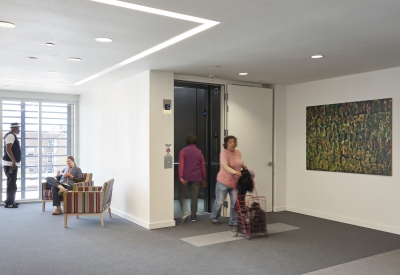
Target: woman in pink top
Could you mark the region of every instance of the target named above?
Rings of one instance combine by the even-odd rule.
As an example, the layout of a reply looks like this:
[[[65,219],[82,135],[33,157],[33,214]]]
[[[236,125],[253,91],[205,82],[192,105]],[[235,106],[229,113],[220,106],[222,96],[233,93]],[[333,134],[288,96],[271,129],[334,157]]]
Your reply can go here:
[[[247,169],[241,157],[241,152],[238,150],[236,150],[237,142],[237,138],[233,136],[228,136],[224,138],[224,143],[223,145],[225,149],[220,154],[220,170],[217,176],[216,191],[215,190],[216,197],[213,208],[210,218],[211,222],[215,225],[219,225],[219,219],[223,203],[226,198],[228,191],[230,195],[231,205],[229,225],[236,225],[236,213],[234,209],[236,197],[236,191],[235,189],[239,179],[241,176],[241,169]]]

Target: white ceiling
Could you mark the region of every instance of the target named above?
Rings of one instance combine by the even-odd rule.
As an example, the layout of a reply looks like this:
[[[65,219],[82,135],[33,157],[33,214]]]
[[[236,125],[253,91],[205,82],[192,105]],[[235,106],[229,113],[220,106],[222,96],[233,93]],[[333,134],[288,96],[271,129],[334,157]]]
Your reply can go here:
[[[400,66],[400,1],[392,0],[241,0],[124,0],[132,3],[222,22],[214,27],[81,85],[66,85],[53,83],[73,84],[199,25],[195,23],[98,3],[87,0],[0,0],[0,20],[14,23],[17,28],[11,29],[0,28],[0,90],[13,90],[81,94],[147,70],[162,70],[181,74],[205,77],[210,74],[221,79],[288,85]],[[95,41],[96,37],[108,37],[113,39],[113,43],[99,43]],[[314,54],[324,54],[324,58],[315,60],[309,57]],[[82,62],[66,61],[70,57],[80,57]],[[58,71],[59,75],[49,75],[47,71]],[[248,72],[249,76],[239,76],[238,72]],[[46,42],[54,43],[55,47],[44,46]],[[29,60],[28,56],[36,56],[38,60]]]

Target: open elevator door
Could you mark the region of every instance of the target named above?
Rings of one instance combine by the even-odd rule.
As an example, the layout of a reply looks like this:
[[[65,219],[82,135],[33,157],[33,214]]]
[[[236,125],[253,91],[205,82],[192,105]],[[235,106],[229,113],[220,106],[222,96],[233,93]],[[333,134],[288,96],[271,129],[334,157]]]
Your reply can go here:
[[[267,211],[272,212],[273,196],[273,167],[272,163],[273,157],[273,90],[271,89],[233,85],[228,85],[227,90],[227,94],[225,97],[225,127],[227,134],[237,137],[238,143],[237,149],[241,151],[242,158],[248,168],[255,172],[255,180],[258,196],[265,196],[267,203]],[[229,205],[223,209],[223,216],[229,216]]]
[[[221,115],[221,104],[223,108],[223,102],[222,98],[224,93],[223,86],[219,85],[187,82],[175,81],[174,94],[174,153],[175,157],[174,166],[174,215],[176,219],[182,214],[179,202],[179,185],[180,185],[178,172],[179,162],[179,151],[186,146],[186,136],[190,133],[197,135],[197,147],[201,150],[204,155],[207,175],[207,188],[200,188],[199,197],[198,212],[211,212],[215,197],[215,192],[216,176],[219,170],[219,155],[221,148],[221,137],[223,138]],[[190,198],[189,194],[186,195],[187,203],[190,206],[188,199]]]

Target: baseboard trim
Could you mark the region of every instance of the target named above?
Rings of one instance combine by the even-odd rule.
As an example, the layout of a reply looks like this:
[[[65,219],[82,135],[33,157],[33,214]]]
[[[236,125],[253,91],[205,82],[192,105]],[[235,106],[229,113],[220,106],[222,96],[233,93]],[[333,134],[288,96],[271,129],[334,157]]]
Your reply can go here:
[[[371,229],[378,230],[386,232],[400,235],[400,228],[390,226],[363,221],[348,218],[319,212],[314,211],[290,206],[286,206],[286,210],[289,211],[301,214],[303,214],[320,218],[331,220],[348,224],[354,225]]]
[[[150,229],[149,223],[146,222],[140,219],[134,217],[124,212],[123,212],[111,207],[111,211],[112,213],[117,215],[129,221],[134,223],[147,229]]]
[[[154,223],[150,223],[149,228],[150,229],[155,229],[168,227],[172,227],[176,225],[175,220],[170,220],[172,221],[166,221]]]
[[[286,209],[287,211],[286,206],[275,206],[274,208],[273,206],[273,211],[276,212],[286,211]]]
[[[155,223],[149,223],[142,220],[134,217],[128,214],[118,210],[111,208],[111,212],[114,214],[119,216],[125,219],[138,225],[147,229],[155,229],[159,228],[170,227],[175,226],[175,220],[159,222]]]

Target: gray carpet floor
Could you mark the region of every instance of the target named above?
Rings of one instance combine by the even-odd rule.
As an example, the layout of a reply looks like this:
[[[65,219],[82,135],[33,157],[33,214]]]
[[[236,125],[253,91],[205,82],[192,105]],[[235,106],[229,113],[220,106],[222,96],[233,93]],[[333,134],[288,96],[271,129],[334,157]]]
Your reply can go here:
[[[181,240],[183,238],[225,231],[229,229],[227,219],[221,219],[221,226],[213,226],[209,221],[209,215],[200,215],[197,222],[186,221],[182,226],[153,230],[147,230],[117,216],[110,220],[106,212],[104,216],[105,228],[101,227],[98,217],[85,216],[78,220],[73,217],[69,217],[68,228],[63,228],[63,216],[51,216],[52,207],[48,203],[46,212],[41,212],[41,203],[21,204],[19,209],[0,209],[0,274],[132,274],[257,274],[277,274],[282,275],[303,274],[358,260],[383,253],[400,249],[400,236],[378,231],[288,212],[270,213],[268,217],[268,223],[285,223],[302,229],[273,234],[266,238],[256,238],[249,240],[239,236],[243,240],[200,247],[196,247]]]

